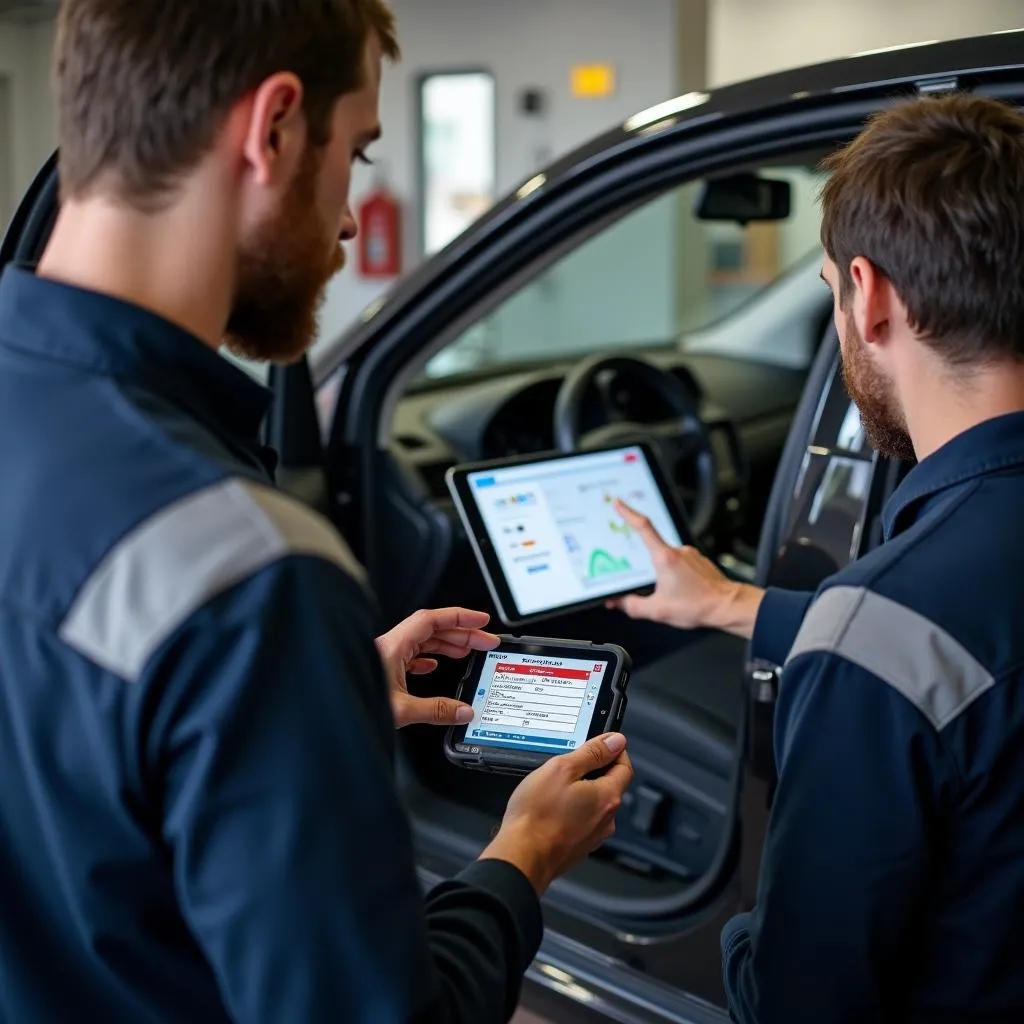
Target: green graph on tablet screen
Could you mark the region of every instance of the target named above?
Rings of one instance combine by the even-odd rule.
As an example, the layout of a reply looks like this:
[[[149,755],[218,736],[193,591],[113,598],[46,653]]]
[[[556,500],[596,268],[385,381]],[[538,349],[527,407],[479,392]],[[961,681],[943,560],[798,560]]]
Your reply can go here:
[[[592,578],[627,571],[631,568],[629,561],[625,557],[619,558],[602,549],[594,549],[591,553],[589,559],[588,575]]]

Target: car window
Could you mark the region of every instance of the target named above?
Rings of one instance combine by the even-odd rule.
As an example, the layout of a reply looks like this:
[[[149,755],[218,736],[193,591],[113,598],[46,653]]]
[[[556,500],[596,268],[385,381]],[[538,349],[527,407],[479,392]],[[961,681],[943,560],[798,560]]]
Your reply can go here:
[[[730,354],[805,366],[812,352],[769,352],[753,338],[744,352],[744,341],[725,331],[721,340],[709,328],[722,324],[778,287],[788,274],[806,266],[820,250],[817,196],[824,176],[812,166],[775,166],[761,170],[762,176],[791,182],[791,211],[785,220],[742,225],[732,222],[710,222],[698,219],[694,208],[703,183],[692,181],[633,211],[579,246],[473,325],[430,359],[423,374],[434,379],[506,364],[571,358],[596,351],[677,343],[685,348],[691,341],[702,351],[715,351],[717,345]],[[817,299],[821,287],[816,266],[809,272]],[[786,346],[784,334],[777,343]]]

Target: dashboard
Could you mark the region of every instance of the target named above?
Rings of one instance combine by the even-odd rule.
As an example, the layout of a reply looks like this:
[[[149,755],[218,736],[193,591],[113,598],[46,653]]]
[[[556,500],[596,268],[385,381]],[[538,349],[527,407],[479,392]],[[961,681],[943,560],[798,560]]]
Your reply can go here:
[[[398,404],[392,426],[391,451],[397,462],[420,479],[425,498],[446,502],[448,497],[444,476],[449,467],[464,462],[554,450],[553,415],[558,392],[573,363],[548,364],[539,369],[512,367],[492,368],[488,375],[436,381],[406,395]],[[688,389],[710,434],[716,457],[722,502],[741,499],[756,506],[764,505],[807,372],[721,356],[687,354],[674,347],[636,352],[675,377]],[[610,417],[640,424],[661,422],[671,415],[662,398],[636,381],[612,378],[601,396],[595,388],[582,409],[584,431],[602,425]]]

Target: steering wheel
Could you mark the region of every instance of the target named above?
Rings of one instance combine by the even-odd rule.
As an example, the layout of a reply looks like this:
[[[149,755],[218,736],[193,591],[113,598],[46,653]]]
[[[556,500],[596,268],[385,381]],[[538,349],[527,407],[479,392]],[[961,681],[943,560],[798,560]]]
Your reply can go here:
[[[695,483],[692,488],[676,487],[687,512],[694,535],[699,538],[709,527],[716,511],[718,494],[717,471],[709,432],[698,414],[695,399],[682,381],[672,374],[641,358],[618,355],[589,357],[576,365],[562,383],[554,408],[554,437],[560,451],[571,452],[649,441],[655,444],[670,479],[675,480],[678,468],[685,463],[693,466]],[[610,385],[619,376],[634,381],[662,398],[672,411],[672,419],[652,424],[642,424],[625,420],[612,403]],[[582,429],[584,402],[591,388],[599,392],[607,424],[583,434]]]

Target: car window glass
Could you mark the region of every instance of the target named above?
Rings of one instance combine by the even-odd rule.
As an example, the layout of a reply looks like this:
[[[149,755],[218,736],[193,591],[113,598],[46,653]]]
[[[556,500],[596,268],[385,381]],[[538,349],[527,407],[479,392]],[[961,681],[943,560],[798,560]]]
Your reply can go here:
[[[837,355],[817,410],[808,445],[802,461],[769,581],[771,585],[799,589],[816,589],[821,580],[845,567],[862,552],[871,487],[877,456],[868,443],[859,412],[846,390]]]
[[[768,347],[749,334],[738,336],[727,327],[743,311],[764,302],[820,301],[822,286],[818,279],[819,223],[817,195],[824,176],[812,166],[775,166],[761,170],[762,176],[790,181],[792,188],[791,212],[785,220],[749,224],[699,221],[694,208],[703,183],[692,182],[654,199],[583,243],[473,325],[428,361],[425,377],[439,378],[496,365],[574,358],[595,351],[667,344],[805,367],[814,351],[803,339],[776,337]]]

